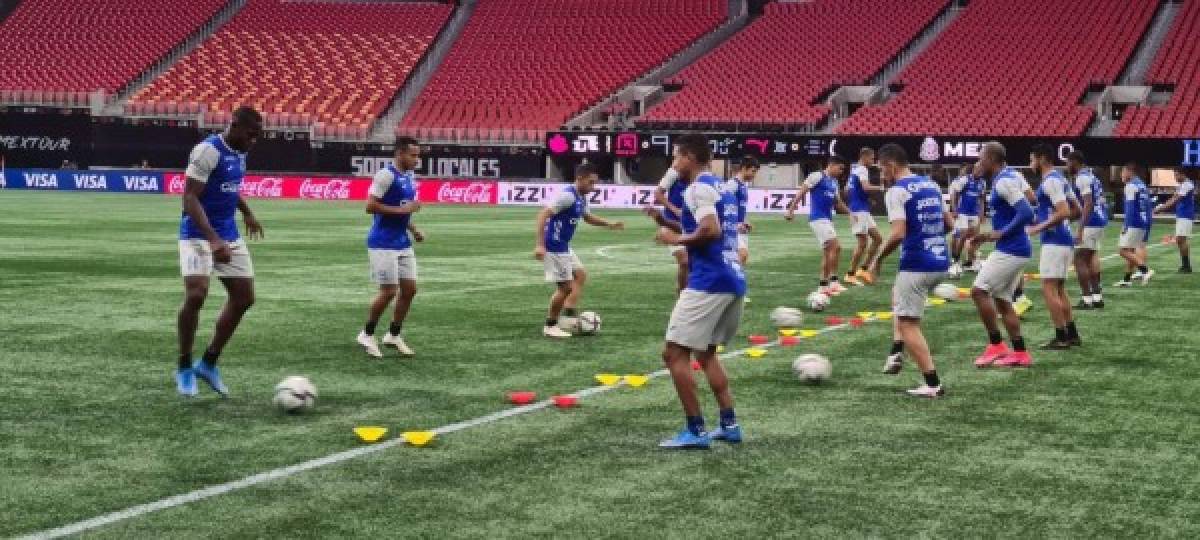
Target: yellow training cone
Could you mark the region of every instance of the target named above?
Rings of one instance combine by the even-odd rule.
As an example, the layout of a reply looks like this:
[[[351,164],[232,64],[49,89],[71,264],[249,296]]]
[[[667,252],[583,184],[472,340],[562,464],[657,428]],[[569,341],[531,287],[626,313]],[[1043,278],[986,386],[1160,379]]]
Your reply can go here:
[[[353,429],[354,434],[363,442],[373,443],[382,439],[387,433],[387,428],[375,426],[360,426]]]
[[[862,312],[858,312],[856,313],[859,318],[863,319],[867,319],[871,318],[874,314],[873,312],[869,312],[866,311]]]
[[[645,385],[648,381],[649,377],[645,375],[627,375],[623,377],[627,384],[632,387],[640,387]]]
[[[759,358],[767,354],[767,350],[762,348],[751,348],[746,350],[746,355],[752,358]]]
[[[595,380],[601,384],[605,386],[611,386],[617,384],[621,379],[621,375],[611,374],[595,374]]]
[[[722,344],[718,344],[716,352],[719,353],[723,353],[725,350],[725,346]]]
[[[891,320],[892,316],[892,312],[878,312],[875,314],[878,319],[883,320]]]
[[[941,298],[932,298],[931,297],[930,302],[932,305],[937,306],[944,305],[946,302],[946,300]]]
[[[819,335],[819,331],[810,329],[806,329],[801,331],[801,337],[806,338],[811,338]]]
[[[791,337],[797,335],[798,331],[796,329],[786,328],[779,330],[779,334],[785,337]]]
[[[404,432],[401,436],[407,443],[413,446],[420,447],[425,446],[435,438],[436,433],[432,431],[418,431],[414,432]]]

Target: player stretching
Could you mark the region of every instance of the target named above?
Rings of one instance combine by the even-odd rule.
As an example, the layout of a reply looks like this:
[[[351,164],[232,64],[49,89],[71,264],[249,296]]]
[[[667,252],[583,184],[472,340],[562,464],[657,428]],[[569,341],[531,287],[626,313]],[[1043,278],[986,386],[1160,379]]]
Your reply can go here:
[[[993,188],[989,205],[994,211],[992,219],[992,231],[978,234],[971,242],[975,244],[996,241],[996,248],[984,262],[972,288],[972,297],[988,335],[989,344],[975,362],[976,367],[1001,366],[1030,366],[1032,361],[1021,335],[1020,320],[1011,301],[1016,289],[1023,279],[1023,271],[1032,254],[1032,249],[1025,227],[1033,221],[1034,213],[1026,194],[1027,184],[1020,173],[1006,165],[1006,149],[1000,142],[987,142],[980,152],[980,169],[983,175],[993,179]],[[998,311],[1001,315],[1012,345],[1012,351],[1005,345],[996,321]]]
[[[1055,338],[1040,348],[1044,350],[1063,350],[1083,344],[1074,321],[1066,288],[1066,278],[1073,255],[1074,239],[1069,226],[1069,220],[1073,212],[1078,212],[1078,204],[1066,178],[1053,167],[1054,152],[1048,145],[1040,144],[1034,147],[1030,155],[1030,168],[1042,178],[1038,189],[1037,224],[1029,230],[1029,235],[1040,234],[1042,247],[1039,258],[1039,267],[1043,296],[1055,330]]]
[[[233,112],[231,125],[224,133],[211,135],[192,149],[187,167],[179,243],[180,261],[186,296],[178,314],[177,324],[180,353],[175,377],[178,392],[187,398],[197,395],[197,376],[224,398],[229,393],[217,369],[218,357],[236,329],[244,314],[255,303],[253,269],[250,254],[237,228],[236,213],[240,209],[249,239],[263,238],[263,229],[239,191],[245,172],[246,153],[261,135],[263,118],[255,109],[243,106]],[[217,276],[226,290],[228,297],[217,318],[214,334],[200,361],[193,364],[193,346],[201,309],[206,299],[212,273]]]
[[[402,337],[402,327],[417,291],[417,266],[412,241],[423,242],[425,236],[411,223],[412,215],[421,209],[413,174],[420,161],[420,146],[414,138],[400,136],[395,143],[394,162],[377,172],[369,189],[366,212],[373,215],[373,223],[367,235],[368,255],[372,279],[380,289],[369,307],[368,320],[356,340],[371,357],[384,357],[375,341],[374,334],[379,319],[394,298],[396,302],[388,332],[382,339],[382,344],[393,346],[402,356],[411,356],[415,354]]]
[[[1114,285],[1118,287],[1129,287],[1134,279],[1141,279],[1143,285],[1148,284],[1154,273],[1146,264],[1145,250],[1152,222],[1150,197],[1147,187],[1137,173],[1138,167],[1137,163],[1129,162],[1121,169],[1121,178],[1124,185],[1124,227],[1118,244],[1120,256],[1127,261],[1125,277]]]
[[[566,188],[546,207],[540,211],[537,218],[535,258],[543,262],[546,281],[555,283],[557,288],[551,297],[547,316],[542,334],[554,338],[568,338],[573,335],[559,328],[559,315],[564,312],[567,317],[575,317],[587,276],[586,272],[580,260],[570,247],[570,243],[580,219],[590,225],[621,231],[624,227],[623,222],[611,222],[593,215],[589,210],[586,196],[592,191],[598,180],[598,175],[593,165],[583,164],[576,167],[574,184]]]
[[[953,220],[943,204],[941,188],[927,177],[914,175],[910,169],[906,151],[897,144],[887,144],[879,150],[881,175],[891,185],[885,195],[891,232],[875,264],[876,276],[883,261],[899,246],[901,251],[899,266],[893,288],[893,304],[895,343],[908,352],[923,374],[923,384],[907,392],[912,396],[934,398],[944,394],[929,347],[921,328],[921,320],[930,291],[944,278],[950,264],[946,241],[946,230],[953,225]],[[902,367],[902,358],[895,352],[888,360],[883,372],[896,375]]]
[[[752,156],[744,156],[740,162],[737,174],[725,184],[725,189],[734,195],[738,210],[737,221],[738,225],[737,246],[737,252],[740,264],[744,267],[747,263],[749,255],[748,246],[748,236],[754,227],[747,220],[748,214],[747,210],[749,197],[748,192],[748,187],[754,180],[760,168],[759,160]]]
[[[681,292],[673,309],[666,333],[663,359],[671,375],[685,414],[686,426],[678,435],[661,443],[662,448],[708,448],[713,439],[736,443],[742,441],[742,432],[737,423],[732,396],[725,371],[716,353],[716,348],[736,335],[742,312],[746,284],[744,275],[735,255],[737,228],[736,200],[732,194],[720,189],[720,180],[707,170],[712,155],[706,140],[699,135],[685,135],[677,139],[673,168],[688,185],[684,195],[685,202],[679,223],[666,220],[654,207],[645,210],[660,226],[658,240],[665,244],[686,246],[691,267],[686,288]],[[690,362],[693,354],[703,368],[719,407],[719,429],[707,434]]]
[[[961,176],[955,179],[949,187],[954,219],[954,235],[952,243],[953,261],[950,273],[955,276],[961,275],[964,270],[978,272],[975,246],[971,241],[979,232],[980,218],[984,213],[985,204],[984,197],[985,190],[984,179],[974,169],[977,165],[963,166]],[[968,247],[965,266],[960,264],[963,248]]]
[[[1179,184],[1176,193],[1165,203],[1155,208],[1155,213],[1175,208],[1176,214],[1175,240],[1179,250],[1181,261],[1180,273],[1191,273],[1189,239],[1192,233],[1193,223],[1195,216],[1195,189],[1193,180],[1187,176],[1181,168],[1175,171],[1176,178]]]
[[[681,211],[683,203],[683,193],[686,188],[686,183],[678,181],[680,174],[674,168],[669,168],[660,181],[655,193],[655,200],[657,204],[663,207],[665,217],[670,221],[679,222]],[[668,250],[677,263],[676,275],[677,287],[677,295],[685,288],[688,280],[688,270],[689,266],[686,249],[682,246],[671,246]]]
[[[854,285],[871,284],[875,281],[871,272],[872,264],[882,243],[882,239],[870,209],[870,192],[883,191],[881,187],[870,184],[869,169],[875,162],[875,151],[868,147],[863,147],[859,153],[859,162],[853,166],[846,184],[845,195],[849,207],[852,224],[852,232],[856,238],[856,245],[852,254],[850,266],[845,277],[846,282]]]
[[[837,269],[840,256],[840,246],[832,220],[835,209],[844,213],[849,213],[838,194],[837,179],[845,172],[847,161],[839,156],[832,156],[824,170],[811,173],[800,186],[788,207],[784,218],[790,221],[794,219],[796,208],[805,195],[811,193],[809,224],[822,251],[819,292],[830,296],[840,294],[846,290],[838,281],[838,273]]]
[[[1069,177],[1074,178],[1073,188],[1081,207],[1081,224],[1075,235],[1075,266],[1081,289],[1081,300],[1075,309],[1102,309],[1104,305],[1102,294],[1101,275],[1101,264],[1097,253],[1108,223],[1108,214],[1103,185],[1090,169],[1084,167],[1084,155],[1076,150],[1067,155],[1067,170]]]

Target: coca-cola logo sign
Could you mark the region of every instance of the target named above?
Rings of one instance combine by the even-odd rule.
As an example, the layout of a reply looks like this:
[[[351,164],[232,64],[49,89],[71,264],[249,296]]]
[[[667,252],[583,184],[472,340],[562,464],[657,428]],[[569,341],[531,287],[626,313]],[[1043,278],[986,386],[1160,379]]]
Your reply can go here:
[[[167,193],[172,194],[181,194],[185,191],[186,185],[186,177],[182,174],[169,174],[167,184]]]
[[[351,200],[351,187],[352,181],[348,179],[321,179],[305,178],[299,188],[299,197],[303,199],[338,200]]]
[[[436,193],[436,198],[428,202],[455,204],[491,204],[495,202],[497,190],[495,188],[495,183],[485,182],[442,182]]]
[[[263,177],[257,178],[247,177],[242,183],[239,190],[240,194],[245,197],[256,198],[283,198],[284,194],[284,179],[279,177]]]
[[[362,201],[368,198],[372,180],[357,178],[330,177],[270,176],[246,175],[239,189],[241,195],[248,198],[271,198],[321,200]],[[432,204],[497,204],[499,189],[496,182],[431,179],[425,179],[417,182],[418,200]],[[186,186],[186,177],[184,173],[167,173],[164,177],[166,193],[178,195],[184,193]]]

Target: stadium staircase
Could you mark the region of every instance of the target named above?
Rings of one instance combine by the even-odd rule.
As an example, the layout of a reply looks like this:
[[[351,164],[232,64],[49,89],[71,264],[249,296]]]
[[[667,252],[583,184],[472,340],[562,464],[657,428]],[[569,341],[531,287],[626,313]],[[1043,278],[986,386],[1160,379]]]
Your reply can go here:
[[[115,100],[104,109],[103,114],[118,115],[125,113],[125,105],[131,97],[151,82],[171,68],[174,64],[183,58],[216,32],[236,15],[246,4],[248,0],[230,0],[227,4],[222,8],[201,27],[186,39],[177,45],[153,65],[119,91]]]
[[[441,30],[435,40],[434,44],[430,47],[409,76],[403,87],[395,96],[385,113],[373,125],[369,135],[370,140],[378,142],[391,142],[395,139],[397,125],[429,82],[447,54],[452,48],[475,9],[477,0],[461,0],[450,20]]]
[[[663,82],[704,56],[746,27],[754,19],[746,0],[730,0],[727,21],[717,28],[699,39],[678,54],[670,58],[632,83],[602,99],[595,105],[568,121],[565,128],[611,128],[630,127],[635,118],[665,97]],[[617,115],[612,111],[623,111]]]
[[[1113,135],[1119,123],[1118,119],[1113,113],[1113,104],[1121,100],[1128,104],[1150,104],[1167,102],[1170,97],[1169,92],[1156,92],[1145,85],[1146,77],[1163,44],[1166,40],[1179,12],[1180,0],[1163,0],[1160,4],[1151,24],[1144,34],[1134,54],[1130,59],[1121,76],[1117,88],[1110,87],[1101,92],[1090,95],[1087,104],[1098,106],[1098,115],[1088,131],[1089,136],[1105,137]]]

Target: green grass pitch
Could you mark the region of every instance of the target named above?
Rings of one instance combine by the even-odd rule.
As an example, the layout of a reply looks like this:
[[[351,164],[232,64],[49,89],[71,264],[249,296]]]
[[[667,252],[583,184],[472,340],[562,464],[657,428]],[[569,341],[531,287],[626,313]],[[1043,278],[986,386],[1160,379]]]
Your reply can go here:
[[[929,310],[925,327],[949,395],[940,401],[913,400],[901,392],[919,382],[911,363],[898,378],[878,373],[891,336],[886,322],[837,331],[755,360],[740,358],[727,362],[748,442],[704,452],[665,453],[654,446],[683,421],[669,381],[661,378],[640,389],[621,388],[583,401],[580,409],[540,411],[448,435],[426,448],[402,447],[100,528],[87,534],[99,538],[226,537],[747,537],[1200,537],[1200,415],[1194,280],[1174,273],[1179,261],[1172,246],[1150,250],[1159,277],[1147,288],[1106,289],[1107,311],[1077,314],[1086,346],[1066,353],[1035,353],[1035,368],[1020,371],[976,370],[969,363],[984,343],[982,327],[966,301]],[[651,244],[651,223],[632,212],[596,211],[628,222],[624,233],[582,227],[574,246],[592,275],[583,305],[605,318],[601,335],[554,343],[539,336],[549,289],[533,256],[533,209],[426,207],[416,218],[429,240],[418,248],[421,287],[405,331],[418,358],[370,360],[353,344],[371,295],[363,237],[369,221],[359,204],[254,201],[268,238],[252,245],[259,298],[221,360],[234,397],[224,402],[206,391],[189,403],[176,397],[170,375],[175,359],[174,316],[182,294],[176,244],[179,199],[150,196],[0,192],[0,537],[50,528],[356,447],[352,426],[377,423],[396,431],[432,428],[506,409],[505,392],[531,389],[543,397],[589,387],[595,373],[647,373],[658,369],[662,335],[673,299],[673,266],[664,248]],[[816,252],[807,225],[753,215],[750,298],[738,347],[749,333],[770,332],[768,312],[777,305],[799,305],[815,285]],[[321,390],[317,406],[309,415],[283,416],[269,405],[273,384],[289,373],[308,375]],[[826,315],[888,309],[894,257],[881,284],[839,296]],[[804,351],[824,354],[834,362],[834,377],[826,386],[802,386],[790,375],[790,360]],[[1029,290],[1038,305],[1024,324],[1031,346],[1053,335],[1036,285]],[[201,322],[200,343],[206,342],[223,294],[216,283]],[[1116,281],[1119,259],[1106,261],[1105,283]],[[1112,254],[1117,234],[1110,230],[1104,254]],[[701,385],[711,423],[716,409]],[[808,316],[810,327],[819,328],[825,316]]]

